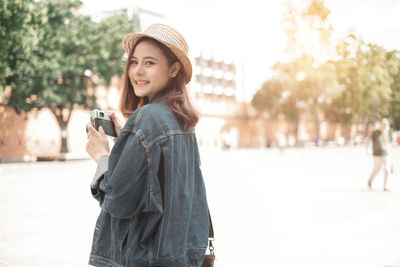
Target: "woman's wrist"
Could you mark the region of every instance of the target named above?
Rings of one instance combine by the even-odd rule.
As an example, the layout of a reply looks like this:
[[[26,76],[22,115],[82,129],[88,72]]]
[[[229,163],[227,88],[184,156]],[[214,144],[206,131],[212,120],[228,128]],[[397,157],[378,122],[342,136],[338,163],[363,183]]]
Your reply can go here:
[[[101,158],[106,156],[107,157],[110,155],[108,154],[104,154],[106,153],[102,154],[99,155],[94,158],[93,158],[97,164],[98,162],[99,164],[99,162]]]

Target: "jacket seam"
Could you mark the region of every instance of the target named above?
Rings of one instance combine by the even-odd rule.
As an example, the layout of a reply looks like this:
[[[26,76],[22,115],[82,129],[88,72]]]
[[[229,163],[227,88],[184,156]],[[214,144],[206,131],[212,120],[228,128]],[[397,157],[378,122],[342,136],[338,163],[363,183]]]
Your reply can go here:
[[[163,132],[162,133],[153,139],[149,141],[147,146],[150,148],[151,147],[156,143],[161,142],[166,139],[167,139],[172,136],[181,135],[194,135],[194,131],[190,131],[174,130],[171,130]]]
[[[125,242],[126,241],[127,241],[128,236],[131,226],[132,222],[132,218],[130,218],[129,221],[129,223],[124,235],[124,236],[119,246],[119,251],[122,252],[122,248]]]
[[[162,207],[154,197],[152,193],[150,193],[150,198],[153,203],[156,207],[158,209],[161,211],[162,211]]]
[[[157,250],[156,259],[158,259],[160,250],[162,236],[163,236],[164,229],[164,225],[165,215],[166,209],[163,209],[162,212],[162,216],[160,230],[160,234],[158,242]],[[167,202],[166,201],[166,194],[164,194],[164,197],[163,200],[165,206]]]
[[[119,192],[115,193],[110,193],[106,194],[104,198],[108,200],[111,200],[116,199],[124,194],[129,191],[130,188],[135,184],[136,180],[137,179],[132,179],[132,181],[125,186],[124,189]],[[145,150],[146,155],[147,154],[147,150],[142,141],[142,138],[140,132],[136,132],[135,135],[138,136],[139,141],[142,146]],[[146,156],[147,158],[147,155]]]
[[[156,259],[158,259],[160,251],[161,241],[163,235],[164,229],[163,225],[164,227],[165,213],[165,208],[162,212],[163,216],[162,214],[162,219],[160,229],[160,236],[158,242],[157,250]],[[165,204],[165,199],[164,201]],[[165,198],[165,196],[163,197]]]
[[[151,160],[151,154],[149,149],[145,147],[146,160],[147,164],[147,170],[148,168],[147,174],[146,181],[147,179],[149,186],[148,184],[149,190],[149,196],[147,199],[148,203],[147,203],[150,210],[151,210],[150,203],[152,197],[153,189],[152,173]]]
[[[139,110],[139,111],[134,123],[134,126],[133,131],[136,132],[138,128],[140,120],[141,119],[144,108],[140,109]]]
[[[142,134],[139,135],[139,132],[142,133],[142,130],[137,128],[136,124],[133,129],[124,129],[120,131],[125,132],[127,132],[140,136],[141,141],[143,146],[150,149],[155,143],[161,142],[166,139],[167,139],[172,136],[181,135],[195,135],[195,133],[194,129],[184,130],[173,130],[165,131],[161,133],[151,140],[147,142]]]
[[[183,257],[187,254],[187,251],[194,250],[205,250],[208,248],[206,247],[198,247],[200,248],[194,247],[196,248],[186,248],[184,252],[181,254],[173,258],[164,259],[156,260],[149,260],[150,263],[156,263],[165,262],[169,262],[174,261]]]
[[[128,247],[127,252],[125,256],[125,260],[127,267],[129,264],[129,256],[131,255],[131,251],[135,245],[139,237],[139,234],[142,233],[145,226],[145,222],[147,222],[148,214],[146,216],[146,220],[143,220],[140,224],[138,228],[138,230],[136,234],[130,244],[128,244]]]
[[[107,264],[111,263],[113,266],[118,267],[125,267],[122,265],[117,263],[113,260],[109,258],[103,257],[96,254],[91,254],[90,257],[94,259],[96,259],[102,261],[102,263],[109,263]]]

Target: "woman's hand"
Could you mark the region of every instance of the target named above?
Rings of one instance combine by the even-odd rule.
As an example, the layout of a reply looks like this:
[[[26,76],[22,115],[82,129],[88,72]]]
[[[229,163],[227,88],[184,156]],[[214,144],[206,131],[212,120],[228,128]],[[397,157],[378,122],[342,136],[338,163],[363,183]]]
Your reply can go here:
[[[124,123],[123,122],[120,118],[119,119],[113,111],[110,115],[110,117],[112,120],[114,124],[114,126],[117,136],[119,136],[119,135]],[[114,138],[114,143],[116,140],[116,138]]]
[[[86,146],[86,150],[92,159],[97,163],[98,163],[101,156],[105,155],[109,155],[109,147],[108,140],[102,127],[100,126],[98,132],[89,122],[87,126],[88,132],[88,141]]]

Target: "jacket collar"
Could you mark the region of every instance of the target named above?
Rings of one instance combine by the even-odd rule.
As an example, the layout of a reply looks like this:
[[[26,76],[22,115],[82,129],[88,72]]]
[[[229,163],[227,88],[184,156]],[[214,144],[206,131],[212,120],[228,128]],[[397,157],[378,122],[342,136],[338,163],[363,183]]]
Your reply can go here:
[[[163,90],[159,92],[149,101],[149,104],[154,103],[165,103],[165,97],[166,93],[165,91],[167,90]]]

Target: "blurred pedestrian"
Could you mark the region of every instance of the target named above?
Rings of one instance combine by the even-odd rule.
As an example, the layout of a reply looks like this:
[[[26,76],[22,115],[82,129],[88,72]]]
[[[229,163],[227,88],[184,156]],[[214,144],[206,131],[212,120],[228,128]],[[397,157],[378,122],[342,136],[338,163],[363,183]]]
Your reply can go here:
[[[391,161],[389,147],[390,142],[389,137],[389,121],[385,118],[380,121],[377,125],[377,127],[370,135],[367,139],[366,145],[367,147],[367,152],[368,154],[369,145],[372,141],[373,166],[372,171],[368,180],[368,188],[372,190],[372,183],[376,176],[383,167],[384,172],[383,187],[383,191],[388,191],[387,184],[388,177],[391,171]]]
[[[108,147],[108,141],[101,127],[98,132],[89,124],[87,152],[98,163],[97,168],[91,187],[92,194],[100,203],[101,211],[96,224],[89,264],[97,266],[201,266],[208,243],[209,225],[208,208],[204,183],[200,166],[199,152],[194,129],[199,119],[199,115],[191,103],[186,85],[191,79],[192,67],[187,54],[188,48],[185,40],[178,32],[166,25],[153,24],[142,33],[130,33],[124,39],[123,44],[128,56],[124,77],[124,85],[120,101],[120,110],[127,119],[124,127],[112,116],[118,136],[110,154]]]
[[[286,135],[283,133],[278,133],[277,136],[277,144],[281,155],[282,154],[284,153],[284,150],[287,144],[286,139]]]

